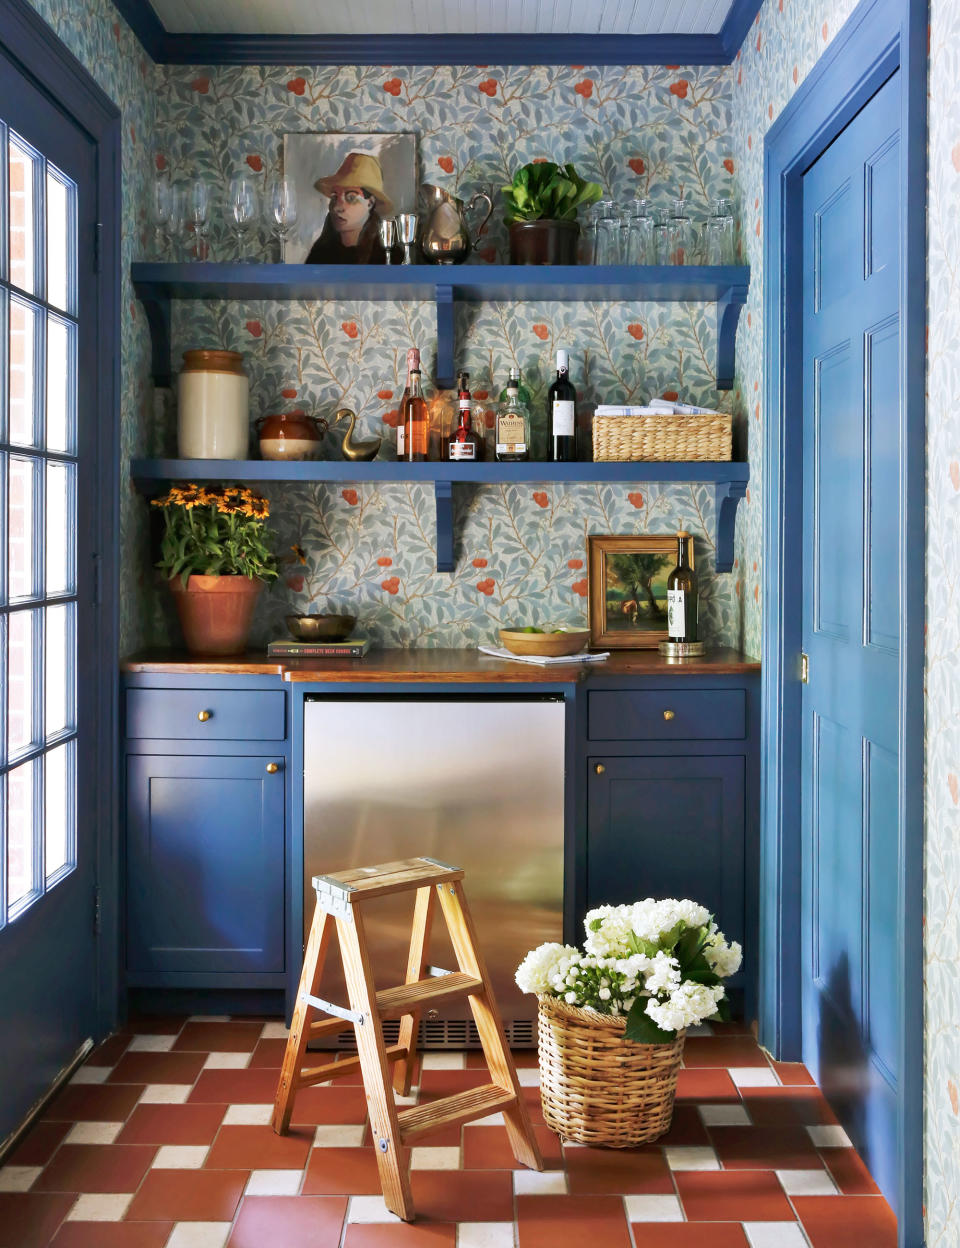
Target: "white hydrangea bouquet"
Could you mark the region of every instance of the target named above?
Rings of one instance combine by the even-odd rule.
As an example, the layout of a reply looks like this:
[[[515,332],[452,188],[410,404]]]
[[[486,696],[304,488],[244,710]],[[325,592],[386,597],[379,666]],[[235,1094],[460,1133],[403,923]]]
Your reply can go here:
[[[571,946],[549,942],[528,953],[515,974],[521,991],[558,998],[573,1006],[590,1009],[604,1016],[626,1016],[625,1038],[646,1045],[672,1042],[677,1032],[711,1017],[727,1017],[727,1000],[722,981],[738,971],[743,956],[739,943],[727,941],[706,909],[690,900],[647,899],[630,905],[602,906],[586,913],[583,952]]]

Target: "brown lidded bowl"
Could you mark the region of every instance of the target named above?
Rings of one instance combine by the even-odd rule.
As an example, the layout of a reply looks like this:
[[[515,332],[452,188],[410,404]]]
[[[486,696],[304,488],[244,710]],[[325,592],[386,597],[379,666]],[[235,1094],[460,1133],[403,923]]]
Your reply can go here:
[[[565,631],[558,633],[530,633],[519,630],[499,629],[500,640],[504,647],[514,654],[522,656],[561,657],[580,653],[589,642],[589,631]]]
[[[286,616],[286,624],[292,636],[297,640],[337,642],[345,640],[349,637],[356,623],[356,616],[342,615],[307,614]]]
[[[298,411],[288,413],[278,413],[261,416],[255,421],[259,442],[261,458],[265,460],[307,460],[316,458],[320,448],[321,439],[326,431],[326,422]]]

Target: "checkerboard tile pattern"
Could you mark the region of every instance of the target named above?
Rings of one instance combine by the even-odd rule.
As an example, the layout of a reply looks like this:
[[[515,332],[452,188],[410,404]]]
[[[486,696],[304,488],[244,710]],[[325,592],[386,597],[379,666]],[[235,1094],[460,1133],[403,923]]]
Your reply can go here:
[[[547,1169],[541,1174],[515,1167],[500,1116],[441,1132],[411,1150],[411,1174],[418,1221],[405,1226],[383,1206],[359,1077],[301,1092],[289,1136],[276,1137],[268,1123],[282,1056],[284,1029],[280,1021],[206,1018],[141,1020],[102,1044],[0,1167],[0,1248],[259,1248],[273,1243],[295,1248],[535,1248],[601,1239],[610,1248],[895,1248],[896,1221],[823,1097],[802,1065],[770,1062],[749,1035],[732,1023],[688,1038],[672,1128],[658,1143],[632,1150],[606,1150],[561,1143],[542,1120],[535,1053],[515,1054]],[[479,1053],[427,1053],[417,1073],[416,1098],[428,1102],[483,1081]]]

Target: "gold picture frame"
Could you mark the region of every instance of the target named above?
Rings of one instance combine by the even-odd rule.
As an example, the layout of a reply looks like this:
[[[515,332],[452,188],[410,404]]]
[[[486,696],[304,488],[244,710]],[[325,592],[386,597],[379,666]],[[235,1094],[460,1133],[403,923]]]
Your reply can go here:
[[[653,649],[667,637],[666,581],[677,562],[677,534],[659,535],[591,535],[587,536],[590,643],[593,649]],[[693,567],[693,540],[691,536],[687,540],[689,564]]]

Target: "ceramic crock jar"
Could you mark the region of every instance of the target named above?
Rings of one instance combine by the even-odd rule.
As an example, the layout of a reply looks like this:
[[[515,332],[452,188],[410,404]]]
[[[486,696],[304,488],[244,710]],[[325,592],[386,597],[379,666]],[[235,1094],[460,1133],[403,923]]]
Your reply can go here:
[[[262,415],[255,422],[258,435],[261,458],[265,460],[305,460],[317,458],[321,440],[327,428],[326,422],[301,412]]]
[[[247,459],[249,444],[249,383],[243,367],[243,357],[240,353],[223,350],[191,350],[184,353],[184,364],[179,377],[178,444],[180,458],[193,459]]]

